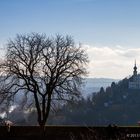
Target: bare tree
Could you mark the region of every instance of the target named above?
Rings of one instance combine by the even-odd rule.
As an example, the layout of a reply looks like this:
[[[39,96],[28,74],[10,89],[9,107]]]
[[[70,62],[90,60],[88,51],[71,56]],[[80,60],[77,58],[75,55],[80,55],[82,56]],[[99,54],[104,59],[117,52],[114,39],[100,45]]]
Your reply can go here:
[[[80,86],[82,76],[86,74],[86,71],[84,67],[87,62],[88,62],[86,53],[84,51],[80,46],[76,46],[72,38],[69,36],[64,37],[60,35],[56,35],[56,37],[52,38],[47,38],[46,35],[41,35],[36,33],[32,33],[27,35],[18,35],[14,40],[10,40],[7,45],[7,51],[5,61],[0,67],[2,72],[11,84],[9,87],[9,93],[10,97],[16,94],[20,94],[24,93],[26,98],[31,100],[27,103],[33,102],[37,110],[38,122],[40,126],[44,126],[47,121],[48,116],[53,102],[55,100],[59,102],[60,100],[64,101],[72,100],[75,98],[79,97],[80,93],[78,90],[79,84]]]

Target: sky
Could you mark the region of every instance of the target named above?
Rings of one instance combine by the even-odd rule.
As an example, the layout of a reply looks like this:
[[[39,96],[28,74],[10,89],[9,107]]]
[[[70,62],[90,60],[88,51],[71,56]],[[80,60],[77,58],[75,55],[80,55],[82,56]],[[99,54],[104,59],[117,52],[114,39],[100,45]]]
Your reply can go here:
[[[138,70],[140,69],[140,4],[140,0],[0,0],[0,47],[4,50],[6,42],[9,38],[13,39],[17,34],[21,34],[33,32],[44,33],[49,36],[53,36],[58,33],[64,35],[71,35],[74,39],[76,43],[81,43],[87,52],[88,53],[90,62],[88,66],[89,77],[102,77],[115,78],[119,79],[131,75],[133,71],[133,67],[135,59],[137,60]],[[1,49],[1,57],[4,53]]]

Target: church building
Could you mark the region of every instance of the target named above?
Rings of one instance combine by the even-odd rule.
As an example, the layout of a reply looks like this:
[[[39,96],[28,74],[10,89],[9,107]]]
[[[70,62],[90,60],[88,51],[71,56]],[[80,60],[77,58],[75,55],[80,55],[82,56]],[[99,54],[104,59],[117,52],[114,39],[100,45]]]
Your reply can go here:
[[[130,77],[129,82],[128,88],[131,89],[140,89],[140,74],[137,73],[137,71],[136,60],[135,62],[134,69],[132,77]]]

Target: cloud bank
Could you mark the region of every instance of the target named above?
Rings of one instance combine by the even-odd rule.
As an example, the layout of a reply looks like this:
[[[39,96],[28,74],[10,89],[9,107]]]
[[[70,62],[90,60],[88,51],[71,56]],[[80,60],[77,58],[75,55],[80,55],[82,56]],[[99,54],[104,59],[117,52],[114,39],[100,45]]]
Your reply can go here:
[[[88,73],[89,71],[88,77],[105,78],[110,78],[121,79],[126,77],[132,75],[133,71],[134,64],[135,58],[137,62],[138,72],[139,74],[140,72],[140,48],[131,48],[120,46],[119,45],[114,47],[115,46],[109,47],[111,46],[94,46],[83,44],[81,44],[84,49],[87,53],[89,57],[89,63],[87,67]],[[5,50],[1,48],[0,49],[0,59],[3,59],[5,54]]]
[[[140,72],[140,48],[130,48],[119,46],[112,47],[106,46],[99,47],[97,46],[83,45],[82,43],[82,47],[86,50],[89,57],[89,62],[90,60],[88,67],[89,77],[97,77],[97,78],[101,77],[114,78],[121,79],[126,77],[132,75],[133,71],[133,69],[135,58],[137,62],[138,72]]]

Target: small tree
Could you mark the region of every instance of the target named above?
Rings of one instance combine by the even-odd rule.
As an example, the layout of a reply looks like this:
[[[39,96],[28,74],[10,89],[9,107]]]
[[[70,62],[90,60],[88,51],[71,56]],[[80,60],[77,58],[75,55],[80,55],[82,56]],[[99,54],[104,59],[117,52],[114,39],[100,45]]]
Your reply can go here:
[[[26,100],[30,99],[29,104],[34,103],[37,111],[38,120],[39,126],[44,126],[47,121],[51,107],[53,101],[60,101],[60,100],[64,101],[72,100],[76,97],[79,97],[80,93],[78,90],[78,86],[80,85],[81,81],[81,77],[86,74],[86,70],[85,70],[84,66],[87,62],[87,56],[83,49],[79,46],[75,46],[73,39],[69,36],[65,37],[58,35],[54,38],[48,38],[44,35],[42,35],[35,33],[25,35],[18,35],[14,40],[10,40],[7,45],[7,51],[5,61],[1,66],[1,71],[10,82],[11,86],[9,87],[10,91],[8,94],[12,95],[25,93],[26,97]]]
[[[100,94],[104,94],[105,92],[103,87],[101,87],[99,92]]]

